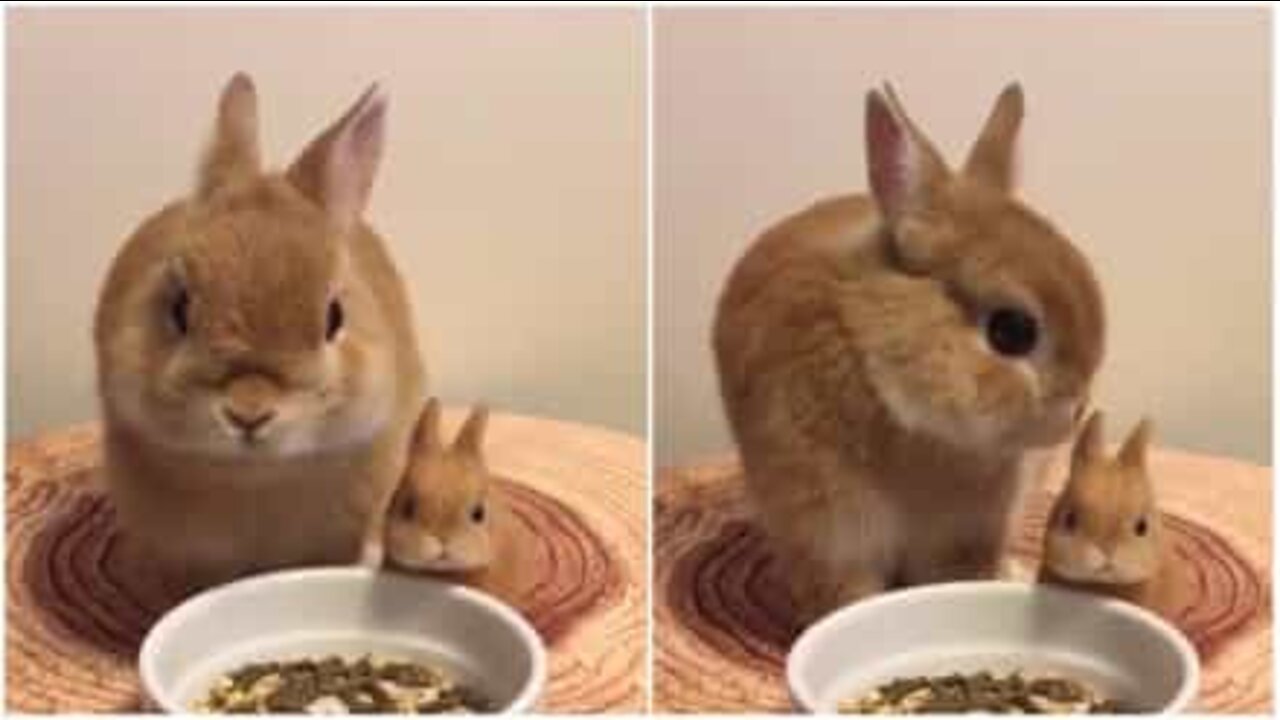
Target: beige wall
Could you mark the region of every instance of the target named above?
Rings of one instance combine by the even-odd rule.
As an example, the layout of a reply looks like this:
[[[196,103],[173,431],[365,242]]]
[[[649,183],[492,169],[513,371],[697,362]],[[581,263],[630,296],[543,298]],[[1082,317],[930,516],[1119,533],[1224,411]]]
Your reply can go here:
[[[222,84],[238,68],[255,76],[261,98],[264,148],[270,162],[282,164],[375,79],[383,80],[391,96],[388,152],[374,192],[371,220],[388,236],[414,296],[436,392],[453,401],[485,399],[502,408],[643,432],[645,375],[644,16],[638,9],[578,10],[44,10],[9,11],[8,174],[8,437],[95,417],[90,327],[96,289],[118,244],[142,217],[187,188]]]
[[[717,10],[660,8],[655,14],[655,444],[659,466],[728,448],[708,347],[714,299],[733,260],[765,225],[819,197],[865,188],[862,117],[864,92],[886,78],[894,82],[912,113],[953,162],[963,154],[1003,83],[1022,80],[1029,104],[1023,138],[1023,195],[1070,233],[1093,260],[1107,292],[1110,317],[1109,355],[1100,379],[1099,402],[1113,412],[1112,435],[1145,412],[1157,418],[1164,443],[1269,463],[1270,364],[1269,60],[1267,10],[893,10],[889,9]]]

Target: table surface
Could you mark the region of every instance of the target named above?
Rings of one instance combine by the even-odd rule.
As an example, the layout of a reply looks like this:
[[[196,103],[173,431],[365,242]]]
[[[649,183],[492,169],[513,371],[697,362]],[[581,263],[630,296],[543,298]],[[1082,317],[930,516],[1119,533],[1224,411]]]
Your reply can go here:
[[[646,578],[646,528],[645,443],[634,437],[596,428],[543,419],[495,413],[488,432],[485,452],[525,536],[533,571],[513,602],[531,621],[548,643],[548,684],[538,708],[546,712],[639,712],[645,704]],[[134,664],[139,641],[165,606],[115,560],[116,530],[110,505],[101,491],[98,426],[87,424],[8,445],[6,509],[7,560],[6,709],[23,712],[128,711],[137,709],[142,701]],[[445,411],[446,429],[452,433],[462,418],[460,411]]]
[[[790,708],[783,673],[786,651],[794,637],[789,600],[763,536],[752,521],[743,497],[739,465],[729,456],[660,471],[655,495],[654,604],[655,637],[654,710],[673,712],[777,711]],[[1204,667],[1196,708],[1201,712],[1271,713],[1271,469],[1236,461],[1172,451],[1155,451],[1150,460],[1175,550],[1194,582],[1173,620],[1197,646]],[[1059,456],[1047,471],[1045,486],[1029,499],[1024,520],[1012,542],[1015,562],[1027,580],[1037,564],[1044,523],[1052,497],[1065,474]]]

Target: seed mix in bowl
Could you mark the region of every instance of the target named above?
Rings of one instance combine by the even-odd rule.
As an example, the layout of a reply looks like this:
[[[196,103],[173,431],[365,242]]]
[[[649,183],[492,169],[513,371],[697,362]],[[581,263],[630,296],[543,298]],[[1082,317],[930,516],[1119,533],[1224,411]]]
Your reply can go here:
[[[413,661],[380,659],[365,655],[354,660],[333,655],[318,659],[304,658],[295,660],[251,663],[220,677],[206,695],[194,704],[193,711],[207,713],[293,713],[322,714],[343,713],[418,714],[487,712],[493,708],[473,690],[457,683],[441,669]]]
[[[1104,697],[1083,683],[1060,676],[1043,676],[1028,678],[1017,672],[1002,676],[984,671],[966,675],[960,674],[898,678],[859,696],[839,702],[837,712],[852,714],[917,714],[974,712],[1012,714],[1073,714],[1092,713],[1115,714],[1131,712],[1115,701]]]

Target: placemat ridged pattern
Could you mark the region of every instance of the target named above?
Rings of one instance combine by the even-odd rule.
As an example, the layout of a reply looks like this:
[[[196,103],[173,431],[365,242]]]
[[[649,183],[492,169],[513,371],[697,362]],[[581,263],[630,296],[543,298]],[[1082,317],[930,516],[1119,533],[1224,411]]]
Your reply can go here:
[[[548,684],[539,708],[549,712],[640,710],[644,702],[645,508],[643,444],[628,436],[571,424],[505,415],[493,417],[487,449],[494,471],[502,477],[499,488],[508,505],[527,567],[511,599],[548,641],[550,663]],[[136,711],[141,701],[134,664],[137,646],[149,625],[173,602],[121,563],[113,511],[98,482],[99,450],[96,428],[85,426],[9,446],[6,506],[8,551],[7,568],[6,708],[15,712]],[[448,412],[445,424],[460,423],[459,413]]]
[[[739,467],[733,460],[719,460],[668,470],[660,475],[655,501],[655,632],[654,707],[656,711],[697,712],[783,711],[791,708],[783,675],[786,653],[795,635],[789,597],[765,538],[752,521],[742,493]],[[1270,470],[1232,461],[1170,452],[1153,453],[1153,465],[1177,556],[1185,565],[1191,589],[1174,620],[1198,648],[1204,669],[1197,709],[1206,712],[1271,712]],[[1024,522],[1012,541],[1015,560],[1026,569],[1037,567],[1042,533],[1053,493],[1047,488],[1028,500]],[[1056,467],[1047,475],[1059,479],[1063,472]]]

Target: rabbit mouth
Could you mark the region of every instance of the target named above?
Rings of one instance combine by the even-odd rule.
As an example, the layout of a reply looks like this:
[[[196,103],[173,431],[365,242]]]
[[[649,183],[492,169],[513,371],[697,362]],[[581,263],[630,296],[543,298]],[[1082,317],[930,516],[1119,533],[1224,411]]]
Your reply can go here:
[[[475,563],[451,557],[447,557],[426,563],[424,569],[448,573],[464,573],[478,569],[479,565]]]
[[[262,435],[253,434],[255,435],[244,435],[232,440],[239,452],[250,454],[256,454],[270,452],[277,449],[277,445],[272,438]]]
[[[1058,574],[1069,580],[1085,583],[1105,585],[1128,585],[1140,583],[1148,579],[1140,573],[1135,573],[1115,564],[1111,560],[1099,566],[1088,568],[1083,568],[1071,563],[1065,564],[1057,569]]]
[[[276,452],[285,449],[277,432],[267,432],[262,429],[244,430],[223,426],[225,442],[220,444],[232,454],[239,455],[258,455]]]
[[[210,438],[210,450],[222,454],[247,458],[262,457],[294,457],[314,454],[326,450],[335,450],[365,441],[364,433],[357,435],[350,433],[326,435],[323,427],[319,427],[303,418],[292,417],[282,412],[280,416],[258,426],[247,427],[219,418],[217,424],[220,431],[215,438]]]
[[[304,432],[293,431],[289,428],[282,426],[273,426],[267,431],[243,432],[224,427],[220,438],[214,439],[207,447],[208,451],[221,455],[246,459],[263,458],[286,458],[308,455],[316,452],[319,446],[315,441]]]
[[[475,571],[483,567],[482,563],[471,562],[452,556],[438,556],[429,560],[418,558],[391,558],[394,563],[407,569],[446,574],[463,574]]]

